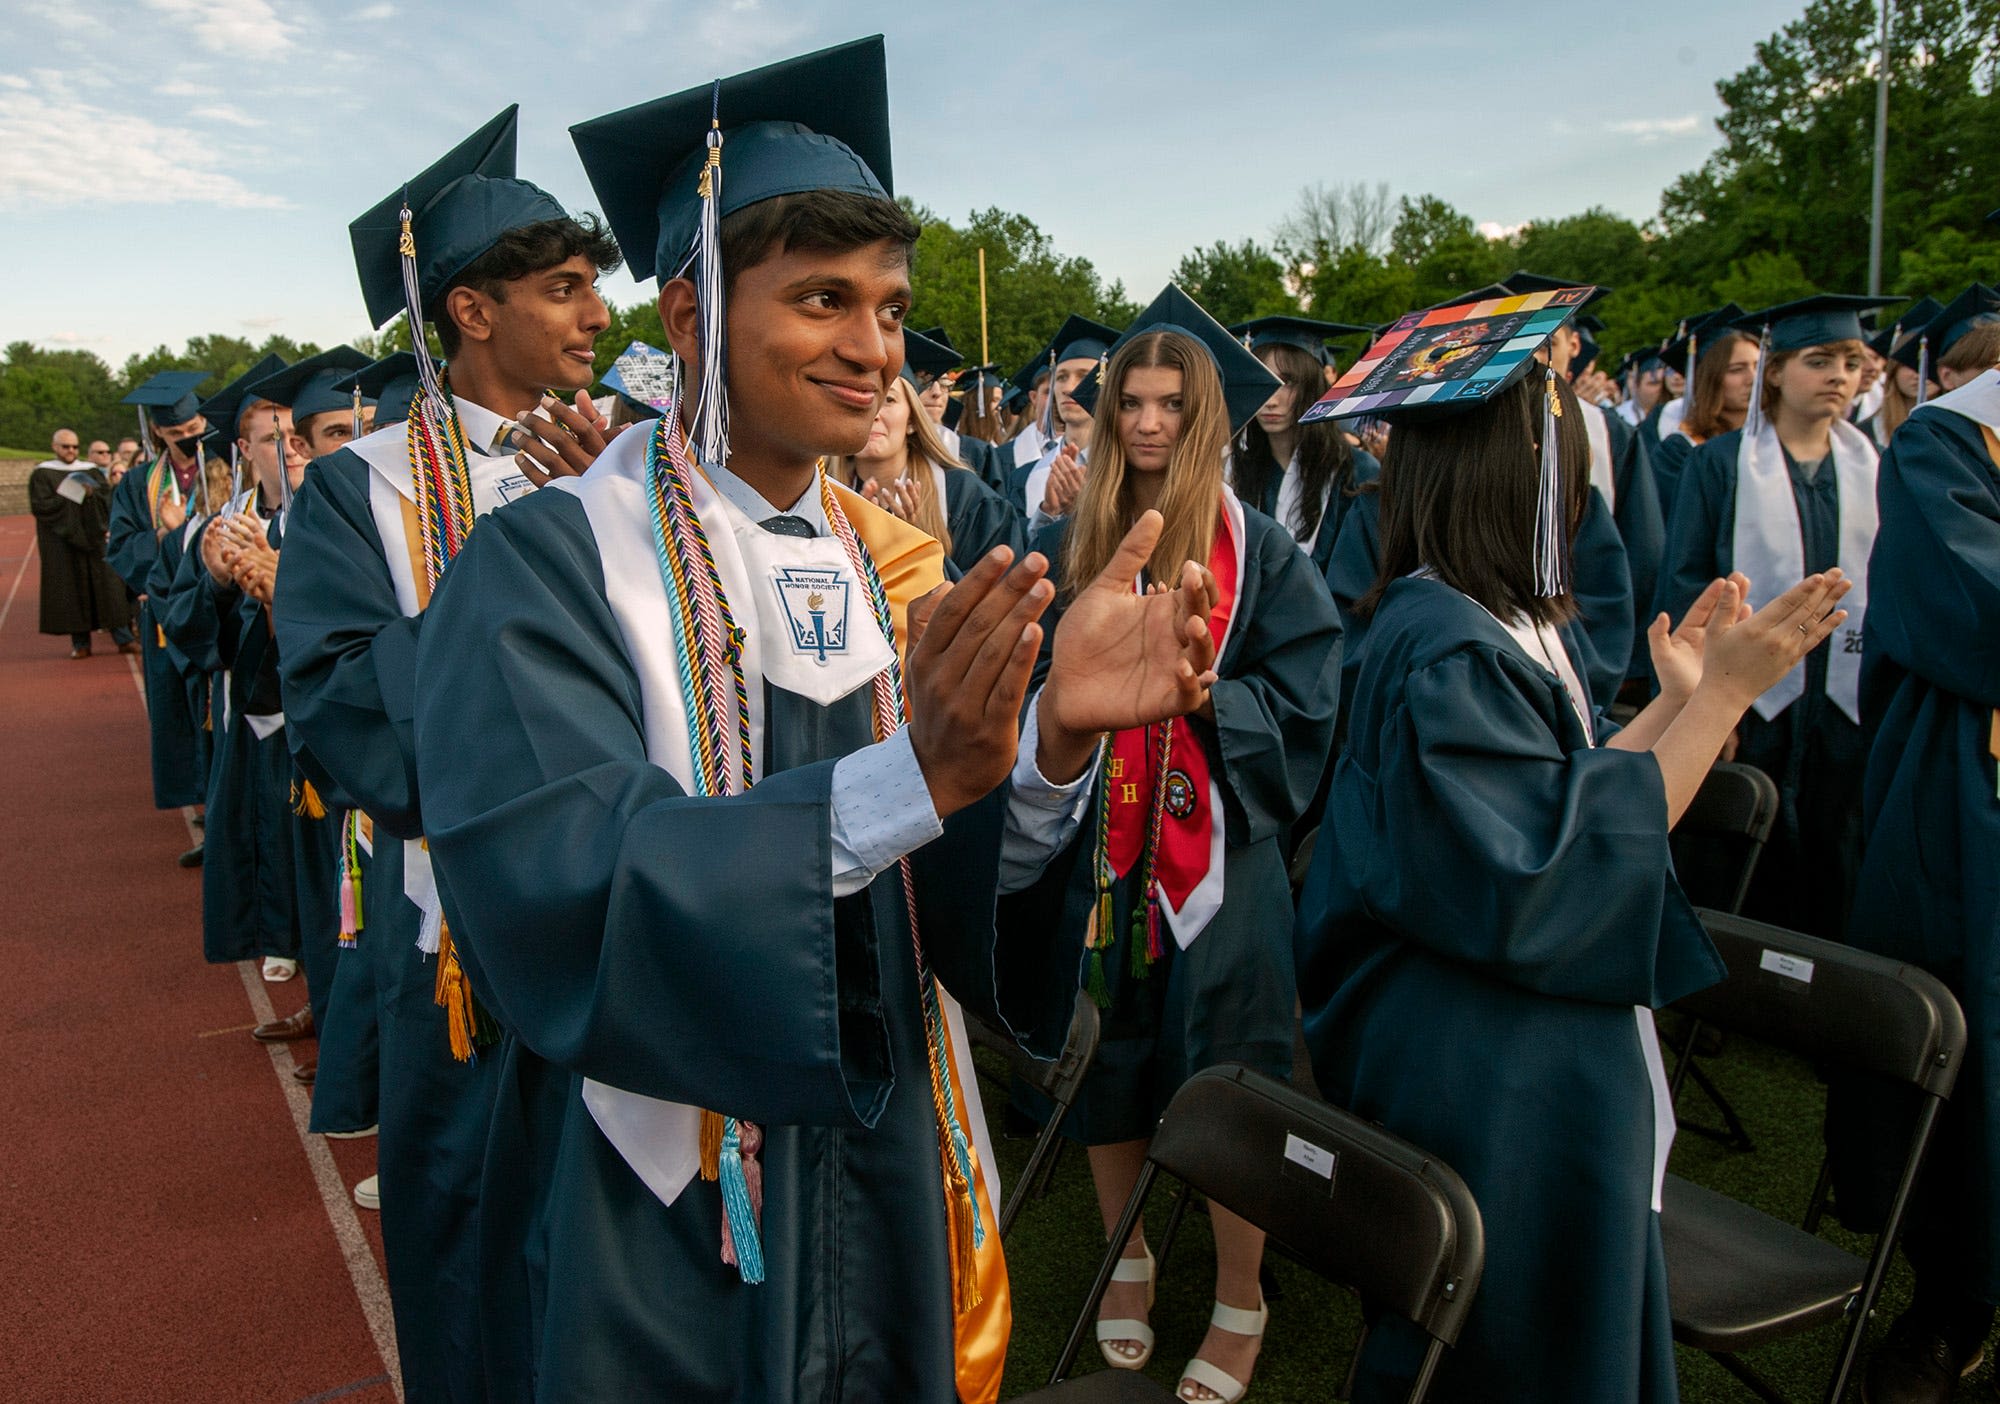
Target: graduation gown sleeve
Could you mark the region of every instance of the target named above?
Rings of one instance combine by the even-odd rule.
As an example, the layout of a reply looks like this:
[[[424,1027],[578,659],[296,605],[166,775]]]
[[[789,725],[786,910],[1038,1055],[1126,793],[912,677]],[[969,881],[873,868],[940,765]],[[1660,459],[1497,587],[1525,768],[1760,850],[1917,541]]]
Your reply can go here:
[[[720,1109],[764,1124],[864,1126],[878,1117],[892,1084],[873,922],[837,919],[831,872],[831,760],[772,774],[740,797],[692,798],[645,756],[639,687],[605,598],[601,564],[582,507],[566,493],[537,493],[486,517],[440,583],[419,642],[415,738],[426,825],[448,919],[491,1011],[535,1053],[574,1072],[651,1097]],[[425,687],[425,676],[450,678],[450,688]]]
[[[424,831],[416,777],[414,724],[416,656],[423,615],[405,616],[400,609],[370,506],[367,464],[345,449],[318,463],[295,498],[275,591],[273,615],[280,652],[285,710],[300,765],[318,784],[330,783],[395,838],[417,839]]]
[[[236,640],[235,598],[239,592],[216,581],[202,559],[201,544],[213,518],[197,526],[174,570],[173,579],[164,600],[154,599],[159,626],[185,672],[220,672],[233,666]]]
[[[1574,661],[1584,675],[1594,704],[1607,707],[1616,697],[1634,655],[1635,583],[1629,570],[1629,551],[1600,492],[1593,487],[1572,548],[1573,589],[1582,648]]]
[[[1710,582],[1726,572],[1725,550],[1734,528],[1736,461],[1740,430],[1711,439],[1691,453],[1676,489],[1654,600],[1654,612],[1664,611],[1677,623]]]
[[[145,594],[148,590],[148,577],[159,550],[145,491],[147,472],[135,464],[112,490],[105,555],[111,566],[134,593]]]

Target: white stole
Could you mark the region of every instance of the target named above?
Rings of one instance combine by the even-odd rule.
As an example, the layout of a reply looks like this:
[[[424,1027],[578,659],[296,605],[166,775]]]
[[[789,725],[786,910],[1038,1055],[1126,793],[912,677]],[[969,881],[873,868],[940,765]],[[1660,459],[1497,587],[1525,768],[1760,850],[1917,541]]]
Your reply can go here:
[[[2000,370],[1988,369],[1972,380],[1927,401],[1924,408],[1953,412],[2000,434]]]
[[[368,484],[370,512],[376,526],[399,608],[406,617],[420,613],[411,544],[406,532],[403,502],[416,500],[405,422],[386,426],[346,445],[369,466]],[[403,841],[405,895],[422,912],[417,945],[427,955],[438,954],[443,911],[426,845],[421,839]],[[476,518],[535,489],[511,456],[488,456],[468,446],[467,463]],[[487,409],[454,397],[462,424],[505,423]],[[421,557],[422,545],[418,542],[414,553]]]
[[[1657,436],[1663,440],[1680,426],[1685,416],[1687,402],[1685,397],[1676,397],[1664,404],[1657,423]]]
[[[1615,510],[1616,505],[1614,467],[1612,462],[1610,434],[1603,409],[1596,404],[1578,401],[1588,440],[1590,457],[1590,481],[1603,495],[1607,506]]]
[[[1732,550],[1733,568],[1750,577],[1750,606],[1760,609],[1805,577],[1803,529],[1786,458],[1770,420],[1765,418],[1755,438],[1744,432],[1739,441]],[[1877,528],[1876,482],[1878,454],[1867,436],[1842,419],[1831,421],[1831,470],[1837,474],[1840,513],[1837,564],[1853,585],[1842,603],[1849,617],[1828,641],[1827,697],[1850,719],[1858,723],[1862,628],[1867,606],[1867,565]],[[1806,665],[1804,658],[1752,704],[1759,716],[1769,722],[1804,694]]]

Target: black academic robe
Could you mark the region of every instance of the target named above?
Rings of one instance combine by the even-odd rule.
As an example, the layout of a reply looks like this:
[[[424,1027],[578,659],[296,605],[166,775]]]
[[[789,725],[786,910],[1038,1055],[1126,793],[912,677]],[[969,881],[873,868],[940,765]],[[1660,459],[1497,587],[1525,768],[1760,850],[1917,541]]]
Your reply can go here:
[[[1571,547],[1572,591],[1578,616],[1563,628],[1570,655],[1590,692],[1593,706],[1607,707],[1616,696],[1631,655],[1632,588],[1623,545],[1601,494],[1593,488]],[[1345,518],[1326,571],[1326,581],[1341,616],[1347,642],[1342,671],[1342,716],[1346,716],[1360,666],[1360,643],[1370,625],[1353,611],[1355,603],[1373,587],[1380,565],[1380,494],[1366,491],[1357,497]]]
[[[37,466],[31,473],[28,486],[30,507],[36,522],[37,549],[41,557],[39,631],[51,635],[85,634],[98,630],[123,631],[131,626],[131,608],[124,582],[104,557],[111,488],[102,471],[83,461],[69,466]],[[59,492],[68,478],[81,474],[90,485],[81,503],[70,501]]]
[[[1633,626],[1628,676],[1642,679],[1651,677],[1650,650],[1646,638],[1665,542],[1664,510],[1645,438],[1613,412],[1604,412],[1610,440],[1615,504],[1612,516],[1624,546],[1631,587],[1630,596]],[[1615,694],[1603,694],[1606,705]]]
[[[1481,1207],[1487,1252],[1480,1290],[1457,1346],[1446,1354],[1433,1399],[1482,1401],[1673,1401],[1677,1392],[1659,1221],[1650,1210],[1656,1117],[1634,1005],[1656,1008],[1720,979],[1725,970],[1672,876],[1663,778],[1650,755],[1593,748],[1557,677],[1525,653],[1484,609],[1436,579],[1408,578],[1391,584],[1363,640],[1353,707],[1323,825],[1340,840],[1318,844],[1301,898],[1296,933],[1300,995],[1316,1081],[1326,1097],[1435,1153],[1463,1177]],[[1422,1351],[1415,1329],[1386,1319],[1369,1338],[1358,1401],[1401,1398]]]
[[[136,465],[112,490],[107,526],[106,558],[132,593],[143,597],[134,618],[141,654],[150,741],[150,762],[155,806],[163,810],[204,803],[208,762],[205,691],[196,703],[189,680],[168,656],[152,593],[163,555],[177,566],[183,532],[169,532],[164,538],[156,537],[146,490],[148,471]],[[172,582],[172,567],[168,566],[163,584]]]
[[[825,709],[767,685],[765,778],[737,797],[692,798],[646,756],[640,685],[606,596],[599,550],[581,502],[555,491],[535,493],[486,517],[441,582],[418,641],[417,768],[444,908],[478,994],[506,1032],[483,1212],[496,1297],[527,1295],[538,1315],[537,1400],[953,1400],[953,1323],[943,1196],[906,908],[896,867],[853,896],[833,897],[830,854],[832,762],[873,740],[867,686]],[[721,1205],[716,1186],[695,1181],[668,1208],[636,1177],[580,1100],[584,1077],[657,1098],[719,1110],[765,1126],[762,1240],[768,1280],[748,1286],[718,1257]],[[993,925],[1005,786],[911,855],[924,945],[937,976],[969,1010],[998,1014]],[[1014,1021],[1046,1057],[1061,1044],[1068,1013],[1042,1029]],[[512,1237],[512,1255],[496,1261],[494,1240]]]
[[[460,1403],[500,1396],[530,1372],[523,1299],[507,1297],[524,1315],[500,1333],[481,1331],[482,1310],[496,1306],[480,1279],[480,1188],[501,1059],[491,1050],[464,1064],[451,1056],[445,1011],[434,1002],[435,962],[417,949],[421,912],[405,893],[404,841],[423,837],[425,821],[415,763],[416,646],[426,615],[403,615],[369,499],[370,467],[354,451],[343,449],[314,462],[296,499],[274,600],[288,730],[297,733],[300,769],[373,818],[376,838],[364,885],[365,927],[337,970],[322,1060],[340,1058],[358,1089],[359,1106],[338,1109],[340,1118],[359,1116],[367,1104],[370,1049],[375,1062],[384,1250],[408,1399]],[[333,1106],[323,1117],[316,1097],[314,1129],[338,1130]]]
[[[950,561],[962,576],[988,552],[1001,544],[1011,547],[1017,560],[1023,553],[1025,544],[1025,522],[1009,501],[970,470],[944,470],[947,527],[951,540]]]
[[[1804,694],[1770,721],[1747,711],[1740,725],[1737,761],[1762,769],[1779,786],[1780,819],[1760,858],[1745,909],[1746,915],[1827,939],[1843,940],[1861,845],[1861,789],[1865,758],[1861,728],[1837,708],[1825,692],[1830,645],[1823,644],[1807,657]],[[1655,605],[1677,622],[1710,581],[1733,570],[1739,430],[1709,440],[1692,453],[1678,489]],[[1823,572],[1838,565],[1840,502],[1838,475],[1830,456],[1811,482],[1791,466],[1791,486],[1802,533],[1805,573]]]
[[[213,678],[212,729],[213,758],[209,778],[203,866],[203,947],[206,960],[218,964],[269,955],[297,959],[300,942],[291,819],[294,795],[291,758],[282,731],[260,741],[246,718],[246,707],[261,713],[278,710],[274,691],[258,687],[257,664],[261,654],[262,610],[246,611],[240,590],[217,583],[201,559],[200,545],[212,521],[196,527],[161,606],[159,625],[188,668]]]
[[[1242,573],[1212,696],[1215,719],[1183,718],[1201,745],[1223,798],[1224,893],[1221,907],[1188,948],[1182,950],[1162,916],[1161,956],[1142,977],[1134,974],[1132,921],[1144,898],[1139,864],[1113,888],[1115,943],[1101,961],[1107,999],[1098,1051],[1062,1131],[1089,1145],[1148,1138],[1170,1099],[1193,1073],[1222,1062],[1239,1062],[1286,1081],[1293,1064],[1296,994],[1290,945],[1289,837],[1324,771],[1333,736],[1342,640],[1339,621],[1313,567],[1283,526],[1253,509],[1245,509]],[[1092,808],[1073,839],[1029,889],[1002,900],[1004,946],[1076,974],[1068,985],[1051,987],[1070,1001],[1091,976],[1084,936],[1097,895],[1093,866],[1104,793],[1096,780]],[[1067,519],[1039,532],[1034,549],[1060,561]],[[1046,673],[1061,604],[1049,611],[1038,674]]]
[[[1878,479],[1880,525],[1869,564],[1870,606],[1864,624],[1863,712],[1869,740],[1863,803],[1866,843],[1848,935],[1853,945],[1927,969],[1951,987],[1965,1010],[1971,1039],[1953,1096],[1945,1108],[1905,1230],[1904,1246],[1918,1267],[1920,1288],[2000,1303],[2000,1092],[2000,816],[1993,749],[2000,678],[2000,473],[1976,424],[1952,411],[1924,408],[1902,425],[1881,462]],[[1879,1226],[1910,1133],[1913,1098],[1872,1096],[1844,1080],[1833,1085],[1827,1126],[1840,1216],[1859,1227]]]

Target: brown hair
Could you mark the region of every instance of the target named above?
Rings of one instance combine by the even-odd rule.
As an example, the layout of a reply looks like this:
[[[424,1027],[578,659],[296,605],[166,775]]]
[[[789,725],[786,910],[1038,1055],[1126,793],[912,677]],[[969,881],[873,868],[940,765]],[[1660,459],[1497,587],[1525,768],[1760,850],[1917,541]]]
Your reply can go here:
[[[1173,582],[1185,560],[1207,565],[1214,544],[1229,434],[1228,414],[1217,366],[1208,349],[1185,333],[1164,329],[1142,333],[1117,350],[1104,373],[1088,468],[1064,547],[1061,584],[1064,597],[1072,597],[1105,570],[1136,515],[1129,486],[1124,445],[1118,427],[1118,410],[1126,378],[1134,368],[1171,368],[1181,371],[1183,408],[1180,434],[1172,452],[1158,506],[1166,524],[1147,568],[1153,580]]]
[[[1901,365],[1892,358],[1885,372],[1883,384],[1884,392],[1882,402],[1876,416],[1878,442],[1885,445],[1894,433],[1908,418],[1916,406],[1916,399],[1902,390],[1900,372],[1905,369],[1911,369],[1914,376],[1915,370]]]
[[[934,464],[947,470],[964,469],[964,464],[947,450],[935,426],[907,381],[898,376],[889,386],[888,394],[901,394],[907,410],[905,480],[916,495],[917,520],[912,524],[939,542],[948,556],[952,548],[945,505],[939,498],[930,466]],[[838,482],[860,492],[863,477],[853,455],[829,457],[827,471]]]
[[[1850,338],[1784,351],[1768,352],[1764,359],[1763,382],[1761,389],[1762,412],[1768,417],[1776,411],[1780,397],[1774,380],[1792,360],[1813,351],[1846,352],[1851,350],[1857,353],[1867,351],[1865,344],[1860,340]]]
[[[2000,319],[1989,314],[1977,320],[1937,361],[1937,365],[1961,375],[1990,368],[2000,363]]]
[[[1741,344],[1755,344],[1755,339],[1740,331],[1730,330],[1699,351],[1688,402],[1688,413],[1684,415],[1681,427],[1694,442],[1699,443],[1741,427],[1741,423],[1731,424],[1724,421],[1723,388],[1735,350]]]
[[[1577,398],[1561,375],[1533,371],[1481,408],[1443,418],[1396,425],[1382,461],[1379,571],[1374,585],[1354,606],[1359,617],[1370,618],[1391,584],[1423,567],[1503,620],[1523,615],[1537,623],[1558,624],[1575,615],[1574,597],[1536,594],[1535,531],[1539,491],[1544,397],[1553,383],[1561,410],[1556,426],[1561,493],[1568,510],[1565,552],[1583,516],[1589,490],[1589,444]]]
[[[989,405],[1001,383],[989,374],[981,377],[966,379],[962,387],[954,386],[960,393],[960,414],[957,431],[961,439],[978,439],[995,445],[1004,439],[1003,413],[996,408],[989,413]],[[984,397],[979,391],[983,387]]]
[[[1339,428],[1330,420],[1300,426],[1298,417],[1321,397],[1326,390],[1325,367],[1309,350],[1280,342],[1260,349],[1256,354],[1294,391],[1288,428],[1295,429],[1302,491],[1299,505],[1302,521],[1280,523],[1290,531],[1308,541],[1318,530],[1331,490],[1336,488],[1350,496],[1355,495],[1353,454]],[[1241,496],[1253,504],[1260,502],[1273,478],[1281,478],[1286,466],[1277,462],[1267,433],[1254,417],[1244,431],[1243,452],[1235,463],[1234,480]]]

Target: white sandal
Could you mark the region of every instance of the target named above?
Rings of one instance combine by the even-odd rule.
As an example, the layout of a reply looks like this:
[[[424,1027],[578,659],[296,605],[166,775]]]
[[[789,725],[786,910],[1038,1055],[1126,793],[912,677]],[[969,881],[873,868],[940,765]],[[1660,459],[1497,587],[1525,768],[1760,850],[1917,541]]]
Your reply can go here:
[[[1131,1371],[1143,1369],[1153,1356],[1154,1334],[1148,1322],[1129,1318],[1098,1319],[1095,1332],[1102,1356],[1110,1368]],[[1113,1271],[1111,1280],[1115,1282],[1142,1282],[1146,1284],[1146,1307],[1150,1313],[1155,1299],[1155,1260],[1148,1247],[1142,1259],[1122,1255]],[[1142,1349],[1138,1355],[1128,1355],[1113,1349],[1112,1342],[1138,1342]]]
[[[1249,1385],[1197,1356],[1188,1362],[1176,1391],[1176,1398],[1189,1404],[1236,1404],[1244,1398]],[[1268,1305],[1260,1300],[1260,1308],[1254,1312],[1225,1305],[1218,1301],[1214,1306],[1210,1320],[1212,1325],[1233,1333],[1253,1337],[1262,1337],[1269,1319]],[[1188,1383],[1197,1384],[1213,1392],[1218,1398],[1214,1400],[1204,1400],[1187,1392]]]
[[[268,983],[282,983],[293,979],[298,971],[298,961],[274,956],[266,956],[263,961],[261,973],[264,981]]]

